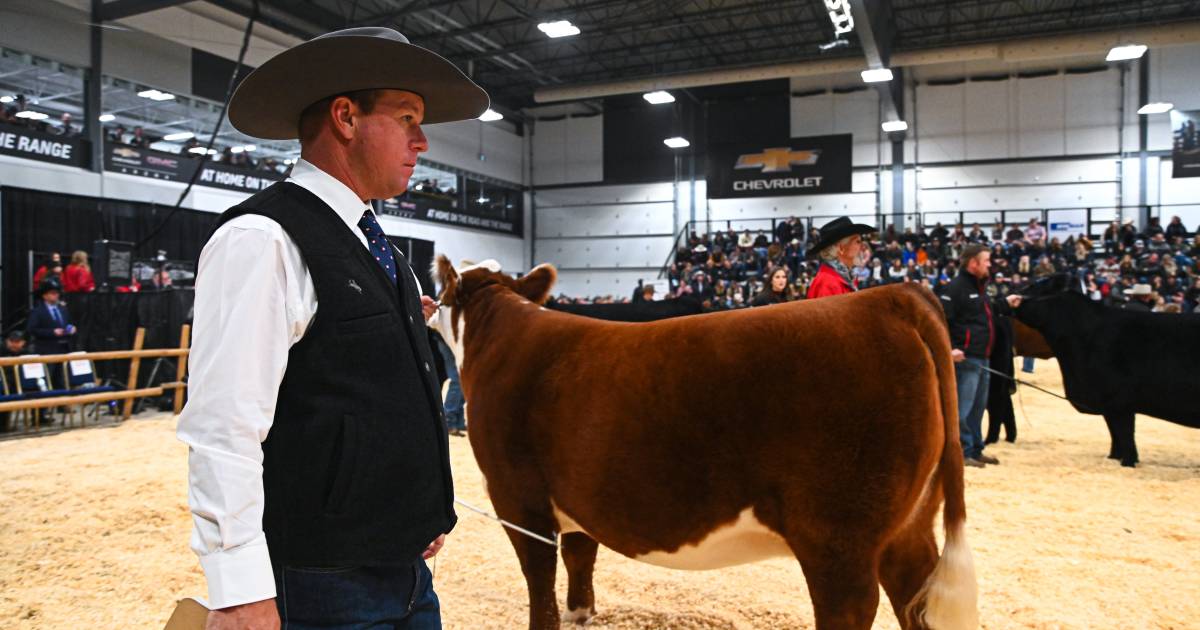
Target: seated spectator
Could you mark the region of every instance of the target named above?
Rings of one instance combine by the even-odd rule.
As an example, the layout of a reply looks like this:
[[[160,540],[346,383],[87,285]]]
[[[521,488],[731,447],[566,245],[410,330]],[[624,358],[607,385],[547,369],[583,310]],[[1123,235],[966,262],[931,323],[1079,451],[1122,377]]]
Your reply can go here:
[[[1046,237],[1046,231],[1039,223],[1038,219],[1031,219],[1027,227],[1024,232],[1024,237],[1027,242],[1034,243],[1044,240]]]
[[[156,140],[145,134],[143,128],[140,126],[135,127],[132,135],[127,144],[136,147],[143,148],[147,148]]]
[[[1173,216],[1165,231],[1166,236],[1169,240],[1177,237],[1182,238],[1186,238],[1190,236],[1190,234],[1182,223],[1180,216]]]
[[[789,281],[788,271],[786,267],[777,267],[771,272],[769,285],[752,300],[751,306],[760,306],[793,301],[797,298]]]
[[[69,113],[62,113],[60,120],[59,135],[66,137],[74,137],[78,136],[80,132],[74,125],[72,121],[72,115]]]
[[[95,290],[95,284],[88,260],[88,254],[80,249],[72,254],[71,262],[66,268],[63,275],[63,288],[66,293],[90,292]]]
[[[115,144],[124,144],[124,137],[126,133],[126,130],[123,125],[117,125],[116,127],[108,130],[106,134],[106,141]]]

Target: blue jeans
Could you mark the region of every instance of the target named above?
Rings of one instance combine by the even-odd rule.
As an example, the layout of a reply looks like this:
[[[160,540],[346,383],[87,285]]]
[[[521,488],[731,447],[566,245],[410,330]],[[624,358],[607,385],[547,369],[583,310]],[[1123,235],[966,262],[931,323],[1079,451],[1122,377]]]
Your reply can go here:
[[[1023,357],[1022,371],[1028,373],[1034,373],[1034,364],[1035,360],[1034,357]]]
[[[982,418],[987,405],[990,374],[980,368],[988,366],[988,360],[980,358],[968,357],[955,365],[957,386],[960,438],[965,458],[978,458],[983,452]]]
[[[282,630],[362,630],[369,629],[408,630],[441,630],[440,605],[432,584],[432,576],[425,562],[419,559],[414,565],[399,567],[298,568],[286,567],[276,569],[275,575],[277,590],[276,604],[280,615]]]
[[[444,409],[446,416],[446,422],[448,430],[465,430],[466,426],[464,411],[465,405],[464,396],[460,384],[460,379],[454,355],[452,351],[445,342],[439,340],[437,344],[438,350],[442,355],[449,382],[447,393],[444,403]]]

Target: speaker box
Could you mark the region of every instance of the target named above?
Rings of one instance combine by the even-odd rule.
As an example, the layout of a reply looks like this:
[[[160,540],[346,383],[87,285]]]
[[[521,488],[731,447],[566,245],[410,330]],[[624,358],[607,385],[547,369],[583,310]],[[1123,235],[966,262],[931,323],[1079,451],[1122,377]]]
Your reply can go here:
[[[125,241],[97,240],[94,244],[92,263],[93,276],[98,290],[110,290],[117,286],[122,286],[130,284],[132,280],[133,262],[133,244]]]

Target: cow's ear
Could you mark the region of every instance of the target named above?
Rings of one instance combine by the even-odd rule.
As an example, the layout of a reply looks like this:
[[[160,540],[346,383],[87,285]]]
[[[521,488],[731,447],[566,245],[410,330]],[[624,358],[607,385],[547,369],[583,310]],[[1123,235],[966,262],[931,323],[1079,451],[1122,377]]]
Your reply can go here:
[[[457,294],[459,275],[449,260],[443,253],[436,257],[433,267],[433,275],[442,288],[441,298],[444,302],[449,298]]]
[[[544,304],[548,298],[557,277],[557,272],[551,264],[543,264],[536,267],[517,281],[517,292],[524,297],[537,304]]]

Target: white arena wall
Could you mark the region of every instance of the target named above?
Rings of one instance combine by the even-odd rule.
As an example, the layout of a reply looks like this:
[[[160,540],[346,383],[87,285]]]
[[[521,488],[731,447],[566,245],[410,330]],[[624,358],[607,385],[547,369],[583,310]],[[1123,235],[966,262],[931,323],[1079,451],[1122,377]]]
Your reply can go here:
[[[1093,73],[1017,64],[958,63],[920,68],[907,92],[906,117],[910,127],[905,145],[904,212],[922,212],[927,221],[955,222],[959,211],[989,211],[967,218],[985,223],[998,219],[1000,210],[1055,208],[1093,208],[1093,220],[1114,219],[1118,204],[1134,215],[1142,193],[1138,154],[1137,65],[1130,67],[1123,94],[1115,65]],[[532,176],[535,203],[534,260],[562,265],[560,290],[571,295],[629,295],[639,278],[654,279],[669,252],[673,234],[693,216],[685,167],[683,181],[635,185],[603,185],[603,116],[563,116],[561,107],[535,124],[532,140]],[[878,95],[871,89],[838,94],[830,89],[824,94],[791,98],[791,132],[794,137],[848,132],[854,135],[852,193],[748,199],[706,199],[702,165],[697,164],[695,219],[727,222],[736,229],[769,225],[752,219],[816,216],[892,214],[891,145],[881,133]],[[1179,214],[1192,230],[1200,225],[1200,178],[1171,179],[1169,115],[1148,116],[1145,204],[1193,204],[1187,207],[1163,209],[1164,214]],[[1169,100],[1182,110],[1200,109],[1200,44],[1150,50],[1150,101]],[[857,76],[793,79],[793,93],[860,85]],[[930,79],[1006,74],[1002,80],[968,80],[952,85],[928,85]],[[1125,102],[1123,147],[1119,131],[1122,97]],[[1048,76],[1018,77],[1048,70],[1056,70]],[[1103,61],[1089,60],[1086,67],[1104,68]],[[1009,220],[1025,219],[1028,214],[1010,214]]]

